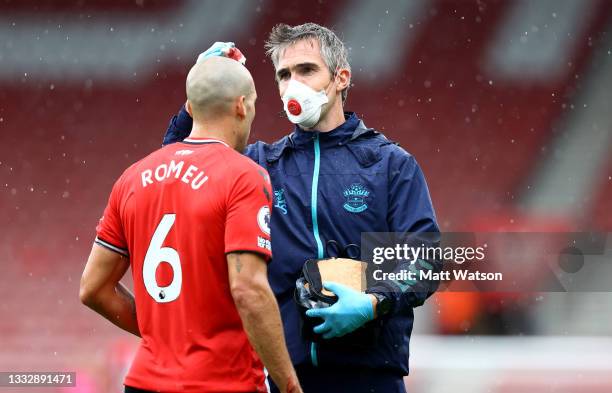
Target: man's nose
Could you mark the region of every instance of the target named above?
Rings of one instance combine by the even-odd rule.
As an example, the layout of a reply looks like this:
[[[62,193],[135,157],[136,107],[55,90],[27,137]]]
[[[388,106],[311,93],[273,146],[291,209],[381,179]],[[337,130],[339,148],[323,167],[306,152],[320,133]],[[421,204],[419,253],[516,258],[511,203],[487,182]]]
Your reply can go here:
[[[292,74],[291,80],[293,80],[299,82],[303,84],[307,84],[302,76],[296,74]]]

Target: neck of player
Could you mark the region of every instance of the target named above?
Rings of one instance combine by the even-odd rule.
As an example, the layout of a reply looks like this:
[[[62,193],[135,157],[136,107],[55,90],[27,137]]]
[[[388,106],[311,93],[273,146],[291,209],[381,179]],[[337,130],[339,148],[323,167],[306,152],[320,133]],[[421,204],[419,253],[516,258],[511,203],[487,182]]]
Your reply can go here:
[[[201,122],[194,119],[191,134],[190,132],[189,138],[208,138],[222,141],[224,142],[234,149],[237,149],[240,142],[234,127],[226,122]]]

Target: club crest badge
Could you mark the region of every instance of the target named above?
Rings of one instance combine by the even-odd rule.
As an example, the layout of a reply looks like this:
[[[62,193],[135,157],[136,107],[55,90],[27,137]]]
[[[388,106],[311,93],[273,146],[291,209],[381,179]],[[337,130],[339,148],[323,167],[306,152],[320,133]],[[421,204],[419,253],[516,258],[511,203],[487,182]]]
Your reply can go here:
[[[343,195],[345,198],[345,202],[343,206],[345,210],[354,213],[359,213],[365,211],[368,207],[366,200],[370,193],[362,184],[355,183],[343,191]]]

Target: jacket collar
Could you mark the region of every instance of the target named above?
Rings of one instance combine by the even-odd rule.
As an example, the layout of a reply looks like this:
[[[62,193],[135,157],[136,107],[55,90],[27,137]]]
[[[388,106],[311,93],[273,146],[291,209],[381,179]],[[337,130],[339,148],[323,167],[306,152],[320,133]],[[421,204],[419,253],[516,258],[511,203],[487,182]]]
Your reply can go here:
[[[289,137],[296,148],[305,145],[310,144],[313,140],[318,135],[321,144],[338,144],[344,142],[350,138],[359,124],[360,121],[354,112],[345,112],[345,122],[341,124],[333,130],[327,132],[323,132],[315,130],[305,130],[298,125],[296,125],[293,132]]]
[[[265,159],[269,162],[277,161],[286,149],[291,148],[296,149],[306,145],[312,142],[318,133],[322,146],[330,146],[335,145],[340,146],[366,135],[374,135],[379,133],[375,130],[367,127],[362,120],[358,118],[354,112],[344,112],[345,122],[336,128],[328,132],[322,132],[314,130],[305,130],[296,125],[292,133],[269,145],[269,149]]]

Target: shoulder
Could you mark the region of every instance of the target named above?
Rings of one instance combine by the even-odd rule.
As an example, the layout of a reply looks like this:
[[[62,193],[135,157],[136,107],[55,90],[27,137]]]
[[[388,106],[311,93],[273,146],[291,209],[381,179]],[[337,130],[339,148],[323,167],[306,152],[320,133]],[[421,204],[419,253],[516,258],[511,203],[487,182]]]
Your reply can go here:
[[[172,148],[172,145],[168,145],[152,152],[135,162],[128,166],[122,173],[117,180],[115,184],[116,187],[122,186],[127,183],[135,177],[140,176],[140,172],[148,165],[162,155],[167,153],[168,149]]]
[[[251,144],[248,145],[243,153],[245,156],[252,160],[258,163],[259,151],[261,149],[262,145],[265,145],[265,143],[261,141],[256,141],[255,143]]]
[[[269,178],[266,170],[260,165],[249,155],[245,154],[241,154],[232,150],[232,154],[228,160],[228,164],[232,167],[232,171],[235,175],[236,180],[247,178],[254,179]],[[248,149],[253,145],[249,145]]]
[[[259,163],[273,162],[279,159],[285,149],[291,142],[289,135],[286,135],[281,138],[271,143],[267,143],[262,141],[258,141],[252,144],[248,145],[244,153],[247,156],[252,160]]]
[[[390,179],[393,179],[397,177],[410,179],[414,177],[416,173],[420,170],[418,163],[413,155],[398,144],[394,144],[394,145],[386,147],[388,159],[388,168]]]
[[[142,170],[146,167],[148,167],[153,163],[170,156],[174,154],[177,149],[176,143],[171,145],[167,145],[152,152],[132,164],[123,172],[122,177],[128,177],[133,174],[137,173]]]
[[[397,143],[389,143],[391,144],[386,144],[381,147],[383,154],[387,156],[391,160],[397,162],[415,161],[415,157],[409,152]]]
[[[414,173],[418,166],[415,157],[409,152],[397,143],[387,138],[384,134],[369,128],[367,133],[363,133],[360,137],[347,146],[364,166],[367,166],[377,162],[381,163],[386,169],[391,179],[400,172],[407,173]]]
[[[383,134],[374,129],[363,126],[358,129],[359,133],[351,138],[346,145],[348,149],[355,157],[362,167],[369,167],[375,164],[380,164],[392,160],[397,156],[401,156],[407,153],[396,143],[389,139]]]

